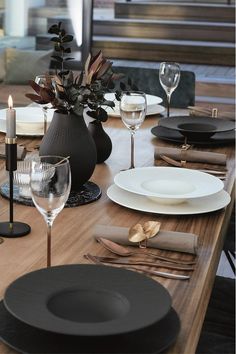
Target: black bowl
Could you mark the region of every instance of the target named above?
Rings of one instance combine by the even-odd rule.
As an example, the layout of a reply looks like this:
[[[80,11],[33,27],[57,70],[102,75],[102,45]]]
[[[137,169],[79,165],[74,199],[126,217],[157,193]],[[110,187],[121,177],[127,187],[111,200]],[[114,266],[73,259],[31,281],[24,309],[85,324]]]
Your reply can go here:
[[[189,139],[197,141],[205,140],[205,139],[209,138],[214,135],[217,130],[215,126],[211,124],[202,124],[198,122],[192,122],[188,123],[184,123],[180,124],[177,126],[181,134]]]

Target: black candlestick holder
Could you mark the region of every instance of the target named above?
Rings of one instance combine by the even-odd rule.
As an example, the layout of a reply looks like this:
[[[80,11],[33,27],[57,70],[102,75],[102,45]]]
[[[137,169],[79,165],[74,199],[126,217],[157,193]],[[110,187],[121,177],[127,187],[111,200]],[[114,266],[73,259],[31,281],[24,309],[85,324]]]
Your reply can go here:
[[[13,220],[13,173],[17,168],[17,145],[16,138],[5,138],[6,164],[6,170],[9,171],[9,221],[4,222],[0,222],[0,234],[2,237],[11,238],[21,237],[26,235],[30,233],[31,228],[28,224],[16,221]]]

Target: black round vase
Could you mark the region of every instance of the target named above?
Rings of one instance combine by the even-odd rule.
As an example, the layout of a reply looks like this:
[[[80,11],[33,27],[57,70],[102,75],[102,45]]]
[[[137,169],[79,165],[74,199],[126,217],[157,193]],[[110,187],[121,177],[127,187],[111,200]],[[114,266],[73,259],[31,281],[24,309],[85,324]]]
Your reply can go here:
[[[54,112],[53,118],[48,130],[44,136],[40,145],[39,154],[41,155],[56,155],[65,157],[70,156],[69,160],[71,169],[72,184],[71,189],[75,191],[80,191],[83,184],[89,180],[95,168],[97,159],[96,147],[94,141],[91,136],[85,123],[83,116],[79,116],[71,113],[65,114]]]
[[[104,130],[101,122],[96,120],[94,121],[89,123],[88,128],[89,131],[95,143],[97,151],[97,163],[101,163],[105,161],[110,155],[112,150],[112,142],[110,138],[106,132]]]

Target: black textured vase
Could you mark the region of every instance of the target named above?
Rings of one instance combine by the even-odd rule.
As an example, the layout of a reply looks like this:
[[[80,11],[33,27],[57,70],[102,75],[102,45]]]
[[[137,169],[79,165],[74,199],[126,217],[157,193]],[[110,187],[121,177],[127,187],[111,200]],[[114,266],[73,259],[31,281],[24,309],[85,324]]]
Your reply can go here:
[[[102,125],[100,121],[95,120],[95,121],[89,123],[88,128],[88,129],[92,136],[96,146],[97,152],[97,163],[101,163],[105,161],[110,155],[112,150],[112,142],[110,138],[106,132],[104,130]]]
[[[47,132],[44,136],[40,145],[39,154],[41,155],[56,155],[65,157],[70,156],[71,175],[72,179],[72,185],[71,189],[75,191],[79,191],[84,183],[88,181],[92,174],[95,168],[97,159],[96,148],[94,141],[91,136],[86,125],[83,117],[73,114],[64,114],[55,112],[51,123]]]

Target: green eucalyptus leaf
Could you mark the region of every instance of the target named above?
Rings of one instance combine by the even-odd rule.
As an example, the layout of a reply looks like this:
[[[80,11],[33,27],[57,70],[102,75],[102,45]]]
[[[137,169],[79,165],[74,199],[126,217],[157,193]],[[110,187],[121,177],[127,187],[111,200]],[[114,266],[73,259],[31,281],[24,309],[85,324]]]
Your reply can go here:
[[[57,37],[52,37],[50,40],[50,41],[55,42],[59,42],[60,44],[60,39]]]
[[[62,63],[63,62],[63,58],[59,57],[61,56],[52,55],[51,58],[52,58],[56,61]]]
[[[116,106],[115,105],[114,101],[106,100],[105,101],[104,100],[102,104],[106,106],[108,106],[112,108]]]
[[[61,52],[60,45],[59,47],[57,43],[55,43],[54,48],[55,51],[57,52]]]
[[[56,96],[55,98],[54,87],[48,87],[49,91],[40,92],[38,87],[34,87],[39,96],[35,95],[33,99],[42,102],[42,99],[50,100],[54,108],[55,108],[62,112],[70,112],[71,110],[78,115],[82,115],[85,107],[87,107],[91,110],[90,114],[95,119],[105,122],[108,117],[107,112],[100,106],[103,105],[113,108],[115,105],[113,101],[109,101],[104,98],[104,93],[115,88],[113,81],[116,77],[111,68],[112,63],[104,58],[100,50],[95,56],[89,55],[87,60],[84,69],[79,76],[74,78],[71,70],[64,70],[63,63],[75,59],[72,57],[64,57],[64,54],[68,54],[71,53],[71,49],[65,44],[74,40],[73,35],[67,34],[65,29],[62,26],[62,22],[60,22],[51,26],[48,31],[50,33],[56,35],[51,38],[51,40],[54,44],[54,48],[55,52],[52,56],[52,60],[59,63],[57,65],[59,72],[57,72],[56,87]],[[125,84],[120,85],[121,90],[125,90]]]
[[[108,118],[108,115],[106,111],[101,107],[99,107],[96,111],[96,119],[102,121],[102,122],[106,122]]]
[[[115,97],[117,101],[120,101],[121,99],[121,92],[120,91],[116,91],[115,93]]]
[[[48,33],[53,34],[57,34],[58,35],[60,31],[58,27],[59,26],[55,24],[53,25],[48,29]]]
[[[71,42],[73,39],[73,35],[66,35],[62,38],[62,42],[64,43]]]
[[[61,29],[61,30],[60,34],[62,38],[63,37],[67,34],[66,33],[65,29]]]
[[[88,102],[88,106],[91,110],[95,110],[99,107],[98,106],[96,103]]]
[[[92,110],[94,111],[88,111],[86,112],[88,116],[90,116],[92,118],[97,119],[97,116],[96,111]]]
[[[65,50],[64,48],[64,53],[68,53],[67,54],[71,53],[71,49],[70,48],[66,48]]]

